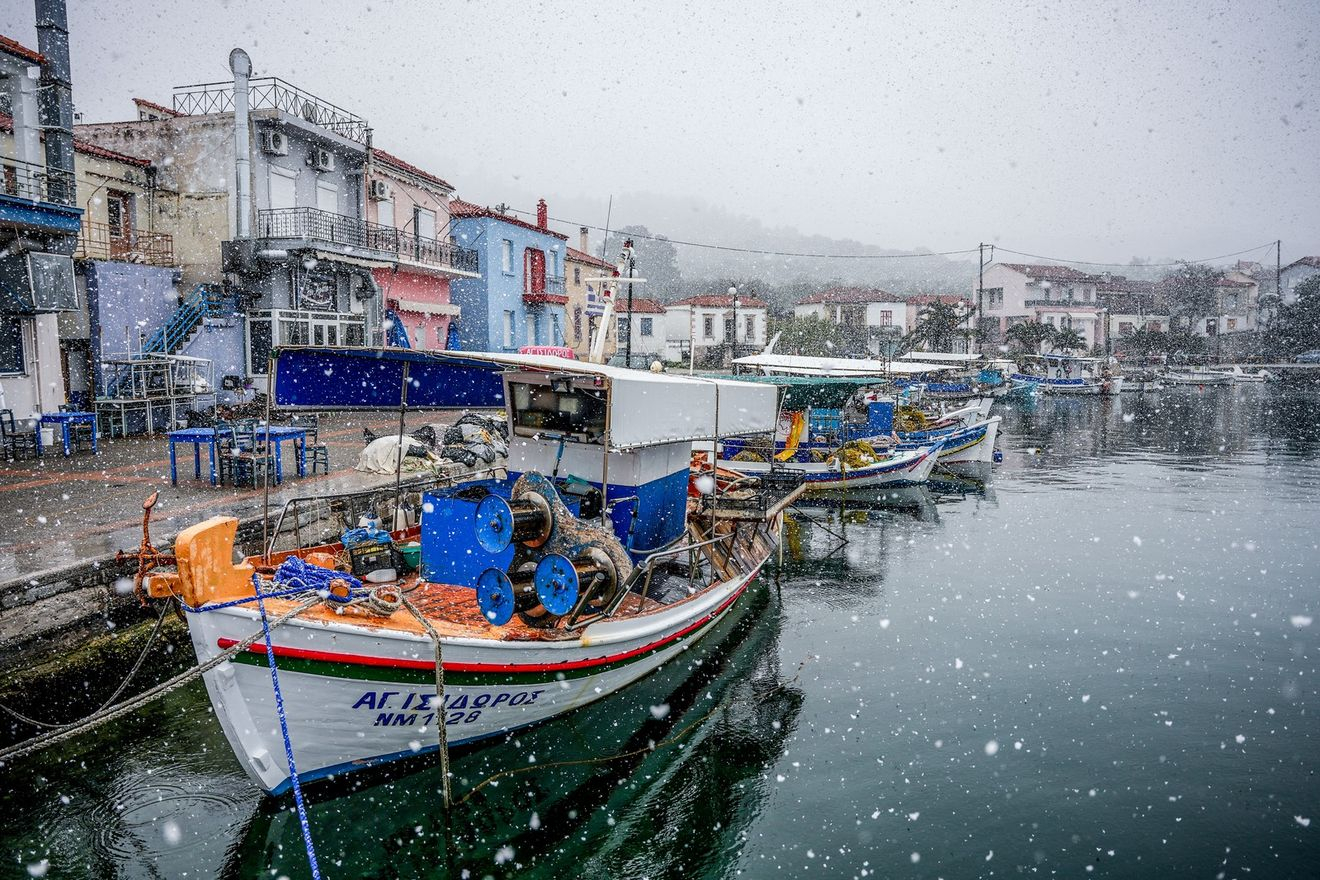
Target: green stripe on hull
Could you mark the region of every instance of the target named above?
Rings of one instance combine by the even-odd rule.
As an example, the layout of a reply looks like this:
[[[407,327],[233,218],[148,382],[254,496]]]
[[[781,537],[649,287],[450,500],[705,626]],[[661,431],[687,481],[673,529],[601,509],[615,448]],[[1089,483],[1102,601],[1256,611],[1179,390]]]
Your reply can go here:
[[[540,685],[581,678],[615,670],[646,659],[657,653],[682,644],[699,636],[722,616],[722,612],[693,631],[675,640],[623,660],[584,668],[557,670],[553,668],[531,672],[482,673],[445,670],[445,685],[461,686]],[[370,665],[326,660],[279,656],[277,662],[279,671],[354,680],[414,684],[433,684],[435,679],[433,668],[421,669]],[[232,657],[233,662],[268,668],[266,654],[247,651]]]

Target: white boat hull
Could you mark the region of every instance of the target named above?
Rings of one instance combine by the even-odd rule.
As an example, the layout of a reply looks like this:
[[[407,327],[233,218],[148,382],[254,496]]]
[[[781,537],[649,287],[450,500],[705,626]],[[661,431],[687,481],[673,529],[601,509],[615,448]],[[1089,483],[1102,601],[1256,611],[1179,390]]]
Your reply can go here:
[[[848,470],[824,463],[790,463],[780,467],[802,475],[808,487],[805,494],[816,495],[873,487],[913,485],[927,482],[938,458],[933,447],[924,447],[919,450],[899,453],[872,466]],[[730,461],[721,461],[721,467],[751,476],[767,473],[772,466],[765,462]]]
[[[293,620],[272,632],[280,685],[299,780],[308,781],[438,749],[432,641],[426,637],[354,623]],[[533,642],[469,638],[444,639],[446,728],[449,745],[475,741],[557,716],[616,692],[658,668],[707,632],[737,601],[757,572],[718,585],[691,599],[648,614],[591,624],[578,640]],[[292,784],[263,642],[258,640],[253,649],[203,675],[219,721],[239,762],[258,785],[277,794]],[[190,615],[190,632],[199,660],[206,660],[260,628],[260,618],[249,605]]]

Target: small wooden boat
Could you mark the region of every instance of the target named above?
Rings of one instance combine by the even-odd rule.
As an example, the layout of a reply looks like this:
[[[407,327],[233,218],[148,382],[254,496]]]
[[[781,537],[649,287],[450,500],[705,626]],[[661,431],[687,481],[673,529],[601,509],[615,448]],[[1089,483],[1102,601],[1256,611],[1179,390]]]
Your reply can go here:
[[[1162,374],[1161,379],[1164,383],[1174,385],[1209,387],[1222,387],[1232,385],[1234,380],[1231,375],[1206,369],[1192,369],[1180,371],[1170,371]]]

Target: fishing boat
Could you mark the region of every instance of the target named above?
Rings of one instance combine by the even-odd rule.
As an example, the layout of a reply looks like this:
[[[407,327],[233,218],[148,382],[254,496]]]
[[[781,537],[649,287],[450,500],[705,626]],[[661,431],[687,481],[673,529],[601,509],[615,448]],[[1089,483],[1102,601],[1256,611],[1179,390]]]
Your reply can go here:
[[[868,452],[859,440],[838,450],[824,461],[793,461],[789,463],[731,459],[721,462],[722,466],[747,477],[763,477],[773,474],[790,474],[803,483],[807,495],[846,493],[857,490],[919,485],[927,481],[938,460],[939,443],[910,450]],[[851,451],[856,451],[860,460],[849,457]]]
[[[1124,378],[1117,372],[1117,368],[1106,359],[1054,354],[1042,355],[1026,355],[1021,358],[1018,371],[1010,377],[1015,383],[1028,383],[1036,385],[1038,391],[1055,394],[1082,395],[1108,395],[1121,393]]]
[[[1182,370],[1171,370],[1161,375],[1161,379],[1165,384],[1189,386],[1210,387],[1221,387],[1233,385],[1234,380],[1231,375],[1204,368],[1194,368]]]
[[[1255,384],[1276,381],[1277,377],[1269,371],[1263,368],[1253,372],[1246,371],[1239,365],[1234,365],[1226,370],[1210,370],[1214,372],[1229,376],[1233,384]]]
[[[737,604],[776,544],[783,509],[804,490],[780,478],[777,487],[693,463],[693,445],[773,430],[777,397],[773,386],[634,371],[548,356],[307,347],[277,349],[271,360],[271,400],[281,409],[503,407],[510,436],[507,475],[424,493],[419,524],[391,532],[369,526],[346,532],[338,543],[232,560],[237,519],[219,516],[185,529],[174,542],[175,571],[147,570],[142,585],[152,598],[177,598],[182,606],[216,717],[240,765],[256,783],[271,792],[417,754],[492,737],[563,714],[618,691],[665,664],[701,638]],[[420,544],[415,572],[400,557],[400,543]]]

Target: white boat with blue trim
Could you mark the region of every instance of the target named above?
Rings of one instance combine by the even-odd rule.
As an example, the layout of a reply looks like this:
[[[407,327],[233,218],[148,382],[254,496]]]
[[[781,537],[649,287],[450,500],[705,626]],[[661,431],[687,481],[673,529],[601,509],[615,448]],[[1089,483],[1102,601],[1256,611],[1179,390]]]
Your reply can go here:
[[[1019,371],[1008,377],[1015,385],[1030,384],[1039,392],[1055,394],[1097,396],[1119,394],[1123,387],[1123,378],[1114,362],[1104,358],[1077,357],[1069,355],[1047,354],[1043,355],[1027,355],[1020,358]]]

